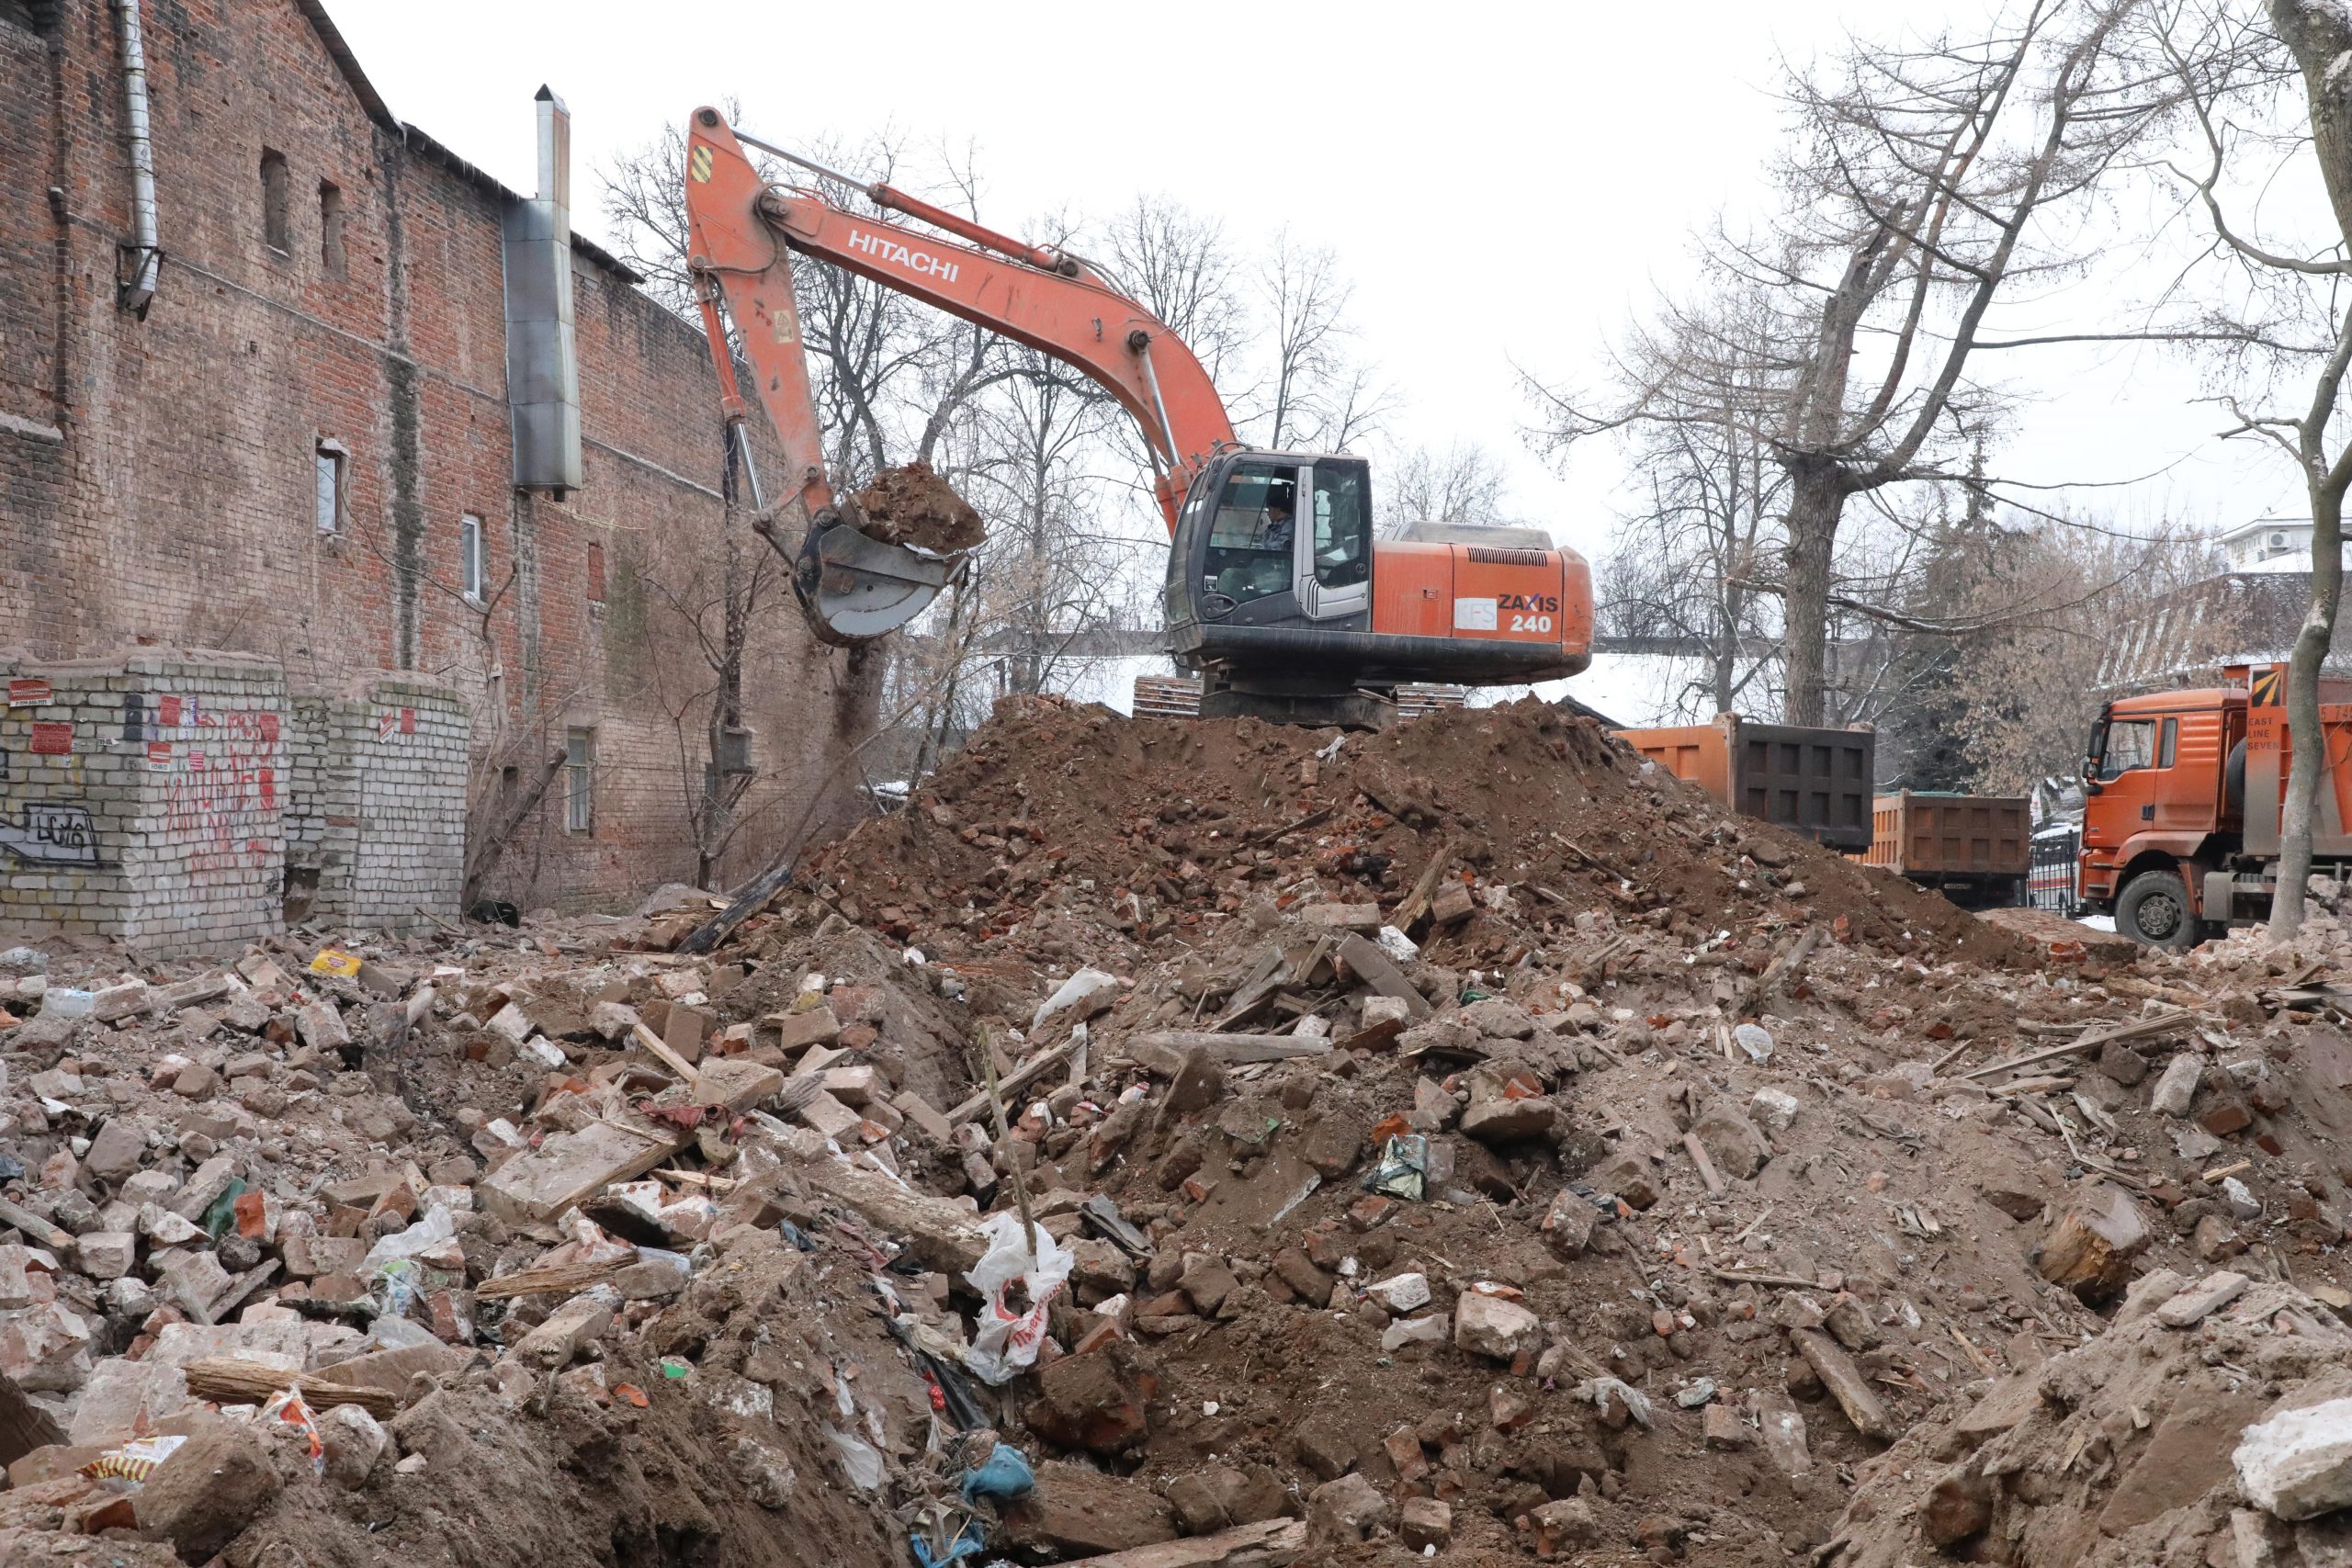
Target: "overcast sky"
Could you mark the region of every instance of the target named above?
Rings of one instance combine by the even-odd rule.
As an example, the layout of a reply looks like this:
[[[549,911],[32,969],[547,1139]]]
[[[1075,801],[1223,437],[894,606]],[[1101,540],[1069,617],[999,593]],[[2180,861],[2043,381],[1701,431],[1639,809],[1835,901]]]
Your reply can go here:
[[[1514,509],[1591,556],[1605,548],[1620,473],[1613,453],[1595,447],[1557,479],[1526,453],[1514,365],[1566,384],[1597,381],[1606,343],[1658,285],[1690,276],[1692,233],[1718,211],[1759,211],[1770,197],[1760,170],[1780,120],[1771,92],[1777,60],[1835,47],[1848,24],[1871,31],[1981,16],[1975,0],[1690,0],[1665,6],[1223,4],[1048,8],[967,5],[655,7],[594,0],[327,0],[332,12],[391,108],[521,191],[534,186],[531,95],[546,82],[572,110],[575,223],[600,235],[594,170],[704,104],[739,96],[746,128],[785,146],[896,129],[915,147],[974,144],[984,180],[982,219],[1017,231],[1025,216],[1064,207],[1107,211],[1148,192],[1221,217],[1238,249],[1286,224],[1306,243],[1332,247],[1353,283],[1361,348],[1403,397],[1391,434],[1408,444],[1477,440],[1512,461]],[[2195,378],[2154,349],[2009,355],[2011,379],[2034,394],[1997,468],[2027,479],[2115,479],[2168,468],[2161,480],[2090,499],[2143,520],[2179,512],[2222,525],[2295,509],[2299,491],[2280,463],[2215,445],[2216,412],[2191,405]],[[2101,282],[2010,307],[2009,330],[2046,330],[2098,305],[2084,294]]]

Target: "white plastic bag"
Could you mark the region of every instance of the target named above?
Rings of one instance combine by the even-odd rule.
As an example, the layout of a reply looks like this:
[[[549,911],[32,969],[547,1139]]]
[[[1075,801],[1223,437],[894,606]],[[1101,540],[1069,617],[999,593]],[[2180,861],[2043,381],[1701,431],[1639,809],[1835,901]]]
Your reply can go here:
[[[966,1365],[987,1383],[1000,1386],[1034,1363],[1047,1328],[1048,1305],[1073,1269],[1075,1258],[1040,1225],[1035,1231],[1036,1253],[1033,1262],[1020,1216],[1001,1212],[989,1217],[982,1227],[989,1243],[984,1254],[965,1278],[985,1299],[969,1348],[965,1353]],[[1008,1287],[1020,1280],[1025,1292],[1025,1306],[1017,1310],[1007,1298]]]

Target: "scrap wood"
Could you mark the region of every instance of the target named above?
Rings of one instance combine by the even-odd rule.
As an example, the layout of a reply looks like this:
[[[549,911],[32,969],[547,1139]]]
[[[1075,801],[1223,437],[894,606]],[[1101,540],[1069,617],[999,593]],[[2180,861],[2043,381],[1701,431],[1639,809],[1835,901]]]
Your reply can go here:
[[[1130,1035],[1122,1044],[1131,1059],[1155,1071],[1172,1077],[1191,1050],[1204,1049],[1220,1064],[1237,1066],[1328,1055],[1335,1048],[1330,1038],[1206,1031],[1155,1031]]]
[[[1830,1286],[1817,1280],[1787,1275],[1710,1268],[1703,1271],[1726,1281],[1799,1289],[1829,1290]]]
[[[1724,1182],[1703,1145],[1693,1132],[1682,1134],[1682,1145],[1697,1168],[1708,1193],[1712,1196],[1720,1196],[1724,1190]]]
[[[1244,839],[1245,844],[1254,846],[1273,842],[1286,836],[1318,826],[1335,815],[1337,807],[1326,807],[1282,826],[1261,829]]]
[[[1024,1088],[1054,1066],[1067,1059],[1080,1043],[1079,1036],[1033,1056],[1003,1079],[996,1093],[1010,1095]],[[995,1102],[996,1095],[984,1089],[958,1103],[945,1114],[950,1125],[957,1125],[973,1119]],[[990,1077],[994,1075],[993,1055],[983,1043],[983,1056]]]
[[[632,1024],[632,1036],[639,1044],[680,1077],[681,1080],[689,1086],[690,1092],[697,1092],[698,1076],[695,1068],[676,1053],[647,1025],[639,1021]]]
[[[1950,1334],[1978,1369],[1987,1376],[1999,1376],[1998,1368],[1955,1325],[1949,1325]]]
[[[290,1385],[316,1410],[344,1404],[356,1404],[379,1419],[389,1419],[399,1411],[399,1396],[384,1390],[336,1382],[315,1374],[286,1371],[265,1363],[221,1356],[190,1361],[183,1370],[189,1393],[209,1402],[261,1404]]]
[[[581,1291],[636,1263],[638,1253],[632,1246],[627,1257],[586,1262],[572,1262],[537,1266],[482,1281],[473,1292],[478,1299],[499,1299],[547,1292]]]
[[[1742,995],[1735,1010],[1740,1016],[1752,1016],[1760,1010],[1777,989],[1799,977],[1821,937],[1822,926],[1814,924],[1773,959],[1761,975]]]
[[[1065,1562],[1062,1568],[1283,1568],[1302,1559],[1307,1548],[1308,1528],[1302,1519],[1276,1518],[1211,1534],[1164,1541]]]
[[[1398,905],[1391,917],[1391,922],[1398,931],[1408,931],[1427,910],[1446,869],[1457,856],[1460,848],[1458,840],[1448,838],[1430,859],[1406,899]]]
[[[1974,1068],[1961,1075],[1964,1078],[1981,1078],[2099,1048],[2108,1043],[2154,1036],[2186,1026],[2192,1021],[2187,1009],[2151,1015],[2109,1027],[2091,1031],[2073,1041]]]

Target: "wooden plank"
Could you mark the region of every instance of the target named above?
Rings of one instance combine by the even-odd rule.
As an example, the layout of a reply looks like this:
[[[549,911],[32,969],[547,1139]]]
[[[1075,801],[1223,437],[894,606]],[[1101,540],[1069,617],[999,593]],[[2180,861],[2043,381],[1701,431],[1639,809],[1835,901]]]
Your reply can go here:
[[[1709,1195],[1721,1195],[1724,1190],[1723,1179],[1713,1165],[1703,1145],[1692,1132],[1682,1134],[1683,1146],[1696,1167]]]
[[[544,1292],[574,1292],[588,1287],[632,1265],[637,1259],[633,1248],[629,1257],[592,1262],[575,1262],[535,1267],[482,1281],[474,1292],[478,1299],[501,1299]]]
[[[1216,1059],[1226,1065],[1242,1065],[1326,1055],[1334,1048],[1329,1038],[1199,1031],[1149,1032],[1129,1036],[1123,1045],[1133,1059],[1152,1069],[1171,1072],[1193,1049],[1207,1049]]]
[[[2087,1033],[2070,1043],[2049,1047],[1969,1070],[1960,1076],[1966,1079],[1981,1078],[2101,1048],[2108,1043],[2149,1037],[2190,1025],[2195,1021],[2184,1010],[2145,1017]]]
[[[1067,1059],[1080,1043],[1080,1037],[1074,1037],[1032,1058],[1002,1080],[1000,1092],[1008,1095],[1016,1092],[1036,1079],[1053,1066]],[[991,1097],[985,1089],[959,1103],[947,1113],[948,1123],[955,1125],[968,1122],[987,1109]]]
[[[680,1081],[688,1085],[691,1091],[696,1087],[698,1075],[695,1068],[672,1049],[662,1038],[641,1021],[632,1025],[632,1032],[636,1042],[679,1077]]]
[[[1438,882],[1458,853],[1459,842],[1450,838],[1437,852],[1424,868],[1408,897],[1397,908],[1392,916],[1392,921],[1398,930],[1406,931],[1427,911]]]
[[[1377,993],[1405,1001],[1408,1010],[1416,1019],[1429,1017],[1433,1010],[1426,998],[1422,996],[1392,960],[1371,941],[1351,932],[1338,943],[1337,957],[1363,983]]]
[[[218,1403],[263,1404],[291,1383],[315,1410],[341,1404],[356,1404],[379,1419],[388,1419],[399,1411],[399,1396],[379,1389],[345,1383],[316,1374],[292,1373],[261,1363],[232,1358],[205,1358],[188,1363],[183,1371],[189,1393],[200,1399]]]
[[[1879,1442],[1892,1442],[1897,1435],[1888,1412],[1851,1358],[1820,1330],[1802,1329],[1792,1333],[1799,1350],[1860,1434]]]

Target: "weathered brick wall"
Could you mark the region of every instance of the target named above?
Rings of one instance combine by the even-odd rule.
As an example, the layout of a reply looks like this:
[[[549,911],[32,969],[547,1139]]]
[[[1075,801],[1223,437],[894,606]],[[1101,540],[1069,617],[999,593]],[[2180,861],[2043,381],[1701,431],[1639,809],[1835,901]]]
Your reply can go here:
[[[458,915],[466,842],[466,807],[470,728],[468,711],[455,691],[413,679],[377,682],[364,700],[342,705],[344,745],[356,786],[354,798],[355,834],[349,874],[323,904],[324,911],[355,926],[409,929]]]
[[[239,649],[277,660],[297,690],[346,689],[371,671],[409,671],[454,685],[470,711],[477,821],[506,766],[529,779],[573,726],[595,732],[599,793],[594,831],[566,832],[556,790],[502,859],[489,890],[523,904],[614,905],[695,869],[686,796],[700,774],[698,697],[711,682],[675,611],[694,562],[716,558],[723,523],[717,390],[699,333],[653,306],[623,275],[583,253],[574,262],[587,484],[560,502],[510,491],[499,220],[503,194],[381,113],[296,0],[198,0],[145,8],[165,267],[144,321],[115,309],[116,254],[130,220],[119,62],[107,0],[0,3],[0,645],[59,660],[132,644]],[[779,582],[761,613],[745,682],[762,774],[722,874],[761,863],[875,715],[878,664],[815,644]],[[312,523],[313,459],[321,439],[349,452],[345,527],[322,536]],[[264,243],[260,162],[265,148],[286,158],[292,220],[283,252]],[[490,546],[485,604],[460,596],[459,519],[480,516]],[[344,265],[331,267],[322,243],[322,185],[342,197]],[[292,819],[296,860],[328,853],[324,821]],[[591,598],[591,549],[603,554],[605,598]],[[821,823],[850,798],[838,788],[814,818]],[[529,103],[519,101],[514,135],[529,135]],[[762,471],[782,471],[763,432]]]
[[[471,725],[464,699],[449,685],[395,676],[373,682],[362,696],[298,692],[290,701],[286,807],[288,918],[311,918],[356,927],[408,930],[460,914]]]
[[[140,654],[117,661],[0,660],[10,702],[0,716],[0,857],[8,872],[0,895],[0,921],[19,929],[68,931],[123,938],[157,955],[223,950],[279,930],[279,895],[286,852],[282,804],[286,761],[284,676],[266,660],[229,654]]]

